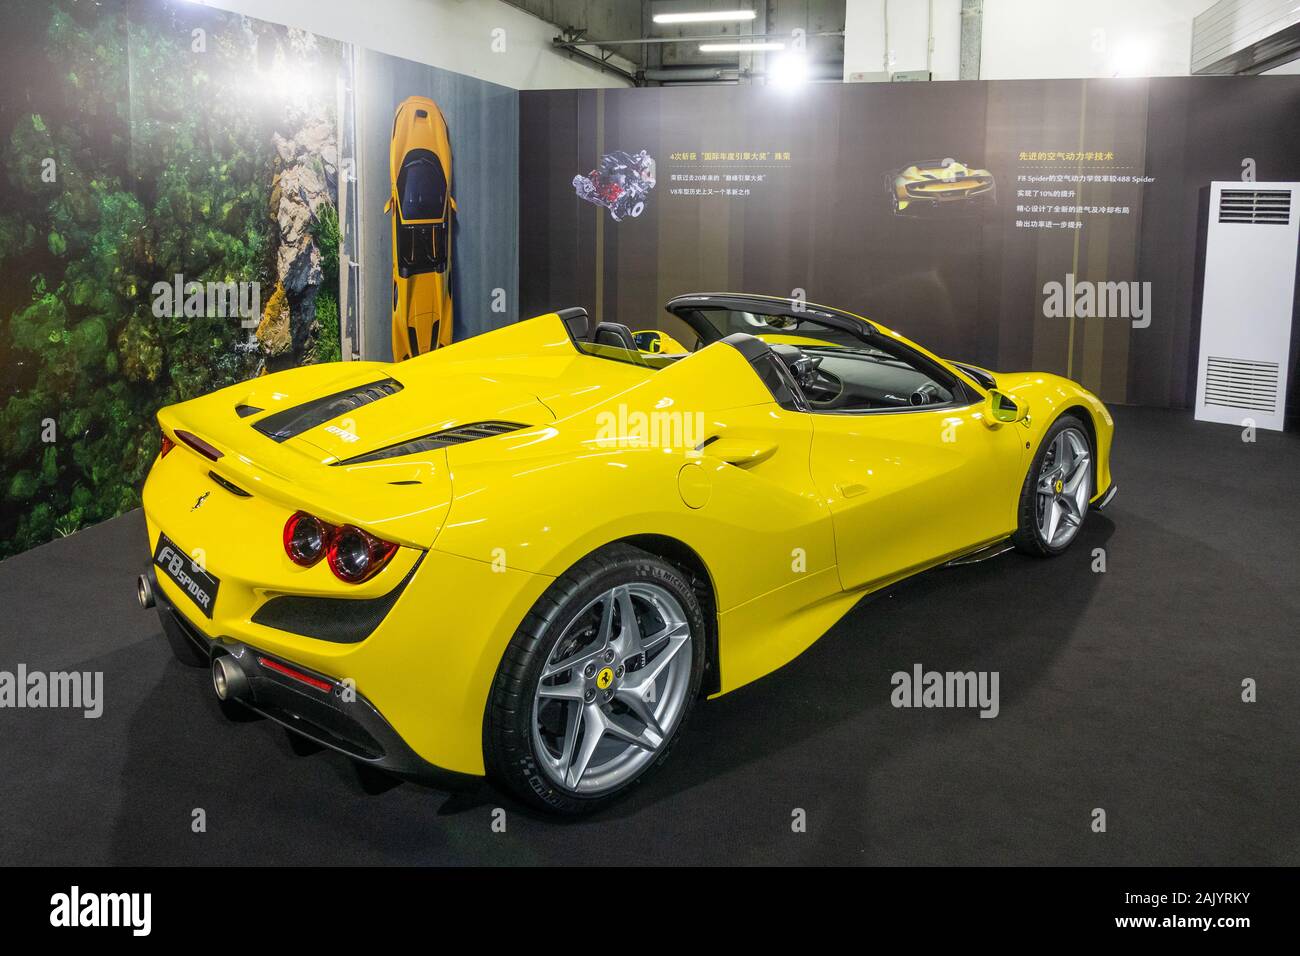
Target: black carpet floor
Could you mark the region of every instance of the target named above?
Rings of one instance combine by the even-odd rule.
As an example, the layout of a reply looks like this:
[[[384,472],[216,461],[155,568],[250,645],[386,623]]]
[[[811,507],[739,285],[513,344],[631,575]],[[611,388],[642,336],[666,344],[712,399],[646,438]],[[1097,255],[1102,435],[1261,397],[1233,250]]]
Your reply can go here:
[[[671,761],[627,802],[579,823],[557,823],[527,811],[488,786],[460,796],[363,774],[333,752],[296,755],[285,732],[269,721],[230,723],[220,715],[203,672],[174,663],[154,615],[136,608],[132,582],[147,553],[138,511],[0,563],[0,669],[103,671],[106,703],[99,720],[60,710],[0,710],[0,862],[12,864],[519,864],[556,863],[1299,864],[1300,776],[1300,436],[1263,433],[1247,444],[1235,428],[1193,422],[1188,413],[1120,408],[1114,467],[1121,491],[1108,512],[1090,516],[1081,538],[1064,558],[1042,562],[1010,554],[974,565],[931,572],[862,604],[807,653],[775,675],[698,708]],[[889,675],[918,663],[927,669],[1000,672],[1001,713],[993,720],[969,710],[894,709]],[[1246,677],[1258,683],[1257,703],[1240,699]],[[1096,807],[1106,812],[1106,833],[1091,829]],[[1096,548],[1105,549],[1106,573],[1092,571]],[[806,833],[791,829],[796,809],[806,814]],[[505,808],[505,833],[492,828],[497,807]],[[206,832],[193,832],[194,811],[204,810]]]

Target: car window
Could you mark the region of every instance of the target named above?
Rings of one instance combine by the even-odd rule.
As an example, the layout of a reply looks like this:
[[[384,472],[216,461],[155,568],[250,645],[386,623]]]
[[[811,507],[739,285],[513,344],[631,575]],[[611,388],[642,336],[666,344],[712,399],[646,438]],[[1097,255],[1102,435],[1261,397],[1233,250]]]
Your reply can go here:
[[[794,371],[812,411],[851,412],[919,408],[951,404],[957,397],[951,383],[942,382],[906,357],[886,354],[875,349],[836,347],[802,346],[800,360],[807,368],[794,364]]]
[[[814,310],[804,314],[789,311],[772,313],[708,306],[692,310],[690,317],[704,332],[702,339],[711,341],[741,332],[752,336],[767,344],[798,384],[809,411],[847,413],[914,409],[951,404],[966,398],[955,378],[902,343],[883,337],[870,342],[866,325],[863,336],[820,320]]]

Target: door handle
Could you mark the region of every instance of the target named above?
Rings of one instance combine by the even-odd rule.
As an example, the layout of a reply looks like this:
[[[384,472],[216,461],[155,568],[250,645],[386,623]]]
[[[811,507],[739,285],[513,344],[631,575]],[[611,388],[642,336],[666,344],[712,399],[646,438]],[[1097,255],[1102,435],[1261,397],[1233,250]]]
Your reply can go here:
[[[730,438],[718,437],[704,442],[700,449],[702,453],[738,467],[747,467],[760,463],[773,455],[778,447],[777,443],[760,439]]]

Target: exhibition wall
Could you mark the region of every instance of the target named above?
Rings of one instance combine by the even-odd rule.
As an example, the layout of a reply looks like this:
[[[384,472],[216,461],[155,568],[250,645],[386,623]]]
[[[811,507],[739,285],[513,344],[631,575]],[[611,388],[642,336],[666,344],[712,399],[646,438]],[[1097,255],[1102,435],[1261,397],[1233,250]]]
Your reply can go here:
[[[657,326],[663,302],[680,293],[733,290],[806,298],[874,318],[943,354],[1000,370],[1043,369],[1074,377],[1109,402],[1185,408],[1194,390],[1197,264],[1202,196],[1214,179],[1300,179],[1300,82],[1290,76],[892,84],[814,84],[792,89],[742,87],[521,93],[521,309],[526,314],[577,304],[636,329]],[[574,177],[587,178],[603,158],[644,152],[654,174],[636,187],[646,196],[640,215],[615,218],[609,208],[579,199]],[[944,204],[896,200],[927,178],[931,188],[968,190]]]
[[[13,553],[135,507],[144,473],[158,451],[155,409],[273,368],[338,357],[337,301],[331,309],[317,236],[336,224],[336,80],[340,51],[337,43],[189,5],[20,1],[4,5],[3,31],[8,82],[0,90],[0,133],[5,171],[0,220],[0,361],[5,369],[0,400],[0,556]],[[207,283],[222,283],[209,298]]]
[[[0,10],[0,40],[9,80],[0,91],[0,362],[6,371],[0,384],[0,559],[138,506],[141,482],[158,449],[157,409],[266,372],[318,361],[392,357],[395,279],[391,174],[421,143],[398,131],[396,112],[417,98],[451,140],[439,155],[460,213],[450,219],[451,265],[442,272],[450,291],[447,320],[459,338],[515,317],[518,128],[516,91],[307,32],[178,0],[14,0]],[[410,297],[436,310],[412,288]]]
[[[437,19],[451,31],[418,62],[300,28],[317,14],[292,0],[233,0],[227,5],[278,11],[293,27],[177,0],[13,0],[0,13],[9,82],[0,91],[0,363],[0,559],[134,507],[157,444],[156,409],[268,371],[324,360],[392,358],[399,283],[390,202],[395,171],[410,156],[396,122],[402,104],[429,103],[451,140],[441,159],[452,182],[446,317],[457,340],[547,309],[577,305],[640,329],[659,325],[665,300],[683,292],[732,290],[805,297],[866,314],[945,354],[1000,369],[1041,368],[1072,376],[1112,403],[1188,407],[1195,379],[1198,262],[1207,186],[1214,179],[1300,180],[1300,79],[1295,76],[515,91],[542,74],[513,72],[530,57],[473,53],[501,13],[506,49],[534,51],[550,76],[537,23],[515,10],[384,0],[386,23],[406,17],[416,34]],[[935,188],[959,190],[937,205],[924,195]]]

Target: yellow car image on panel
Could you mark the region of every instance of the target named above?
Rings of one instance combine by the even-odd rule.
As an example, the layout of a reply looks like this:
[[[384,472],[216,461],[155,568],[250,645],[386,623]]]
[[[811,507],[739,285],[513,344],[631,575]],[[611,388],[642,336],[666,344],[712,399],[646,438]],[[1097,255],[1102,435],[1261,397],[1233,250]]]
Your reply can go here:
[[[615,800],[663,763],[698,699],[730,692],[777,670],[801,653],[868,594],[922,570],[1012,547],[1039,558],[1060,554],[1077,541],[1089,512],[1111,501],[1112,419],[1102,402],[1072,380],[1041,372],[998,372],[944,359],[884,327],[841,309],[757,295],[723,293],[678,296],[659,319],[674,330],[657,352],[640,349],[629,326],[569,309],[508,325],[405,363],[348,362],[287,369],[160,410],[161,446],[142,493],[150,547],[137,585],[142,606],[155,607],[176,657],[207,669],[223,709],[256,711],[363,763],[417,779],[449,783],[488,776],[526,801],[559,813],[584,813]],[[1026,567],[1004,565],[1008,592]]]
[[[435,102],[427,97],[413,96],[403,101],[396,111],[390,148],[390,197],[384,210],[392,216],[393,269],[392,304],[392,347],[395,362],[450,344],[453,336],[453,308],[450,284],[452,261],[452,218],[456,207],[452,195],[452,155],[446,122]]]
[[[936,207],[957,204],[992,203],[995,199],[995,182],[992,173],[987,170],[970,167],[952,158],[946,158],[936,161],[923,161],[906,166],[887,176],[894,212],[902,213],[914,205]]]

